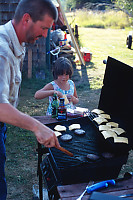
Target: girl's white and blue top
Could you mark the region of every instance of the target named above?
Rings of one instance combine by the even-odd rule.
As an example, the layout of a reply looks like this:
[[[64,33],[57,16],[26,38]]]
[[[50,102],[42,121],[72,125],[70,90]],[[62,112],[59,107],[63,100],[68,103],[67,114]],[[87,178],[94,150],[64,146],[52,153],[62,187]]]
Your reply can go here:
[[[55,91],[59,91],[60,92],[64,95],[64,94],[67,95],[67,94],[74,95],[74,82],[72,80],[68,80],[69,86],[70,84],[70,89],[68,90],[63,90],[54,82],[56,81],[52,81],[51,84],[52,84]],[[50,115],[52,114],[52,105],[51,105],[53,98],[52,96],[49,96],[49,105],[47,111],[48,112],[45,114]],[[64,105],[67,107],[65,108],[71,108],[71,106],[73,105],[69,104]]]

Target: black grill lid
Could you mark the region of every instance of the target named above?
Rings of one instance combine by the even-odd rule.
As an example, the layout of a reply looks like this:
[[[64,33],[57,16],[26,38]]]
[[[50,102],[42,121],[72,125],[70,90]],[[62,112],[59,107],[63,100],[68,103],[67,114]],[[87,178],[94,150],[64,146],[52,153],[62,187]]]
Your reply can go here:
[[[117,60],[111,57],[108,57],[105,73],[103,82],[103,86],[101,92],[98,108],[103,110],[107,113],[111,115],[111,117],[115,122],[119,123],[121,128],[125,129],[127,133],[127,135],[130,141],[131,148],[133,148],[133,67],[132,67]]]

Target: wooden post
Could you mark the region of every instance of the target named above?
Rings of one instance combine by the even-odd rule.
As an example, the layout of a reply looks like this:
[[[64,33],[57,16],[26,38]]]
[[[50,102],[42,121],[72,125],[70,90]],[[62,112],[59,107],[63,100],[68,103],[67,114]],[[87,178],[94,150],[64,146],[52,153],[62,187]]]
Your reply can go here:
[[[80,61],[82,65],[85,65],[85,62],[82,55],[80,51],[80,49],[77,42],[72,30],[68,22],[64,12],[63,9],[62,5],[61,4],[60,0],[57,0],[58,3],[60,7],[62,14],[63,17],[69,32],[71,36],[72,41],[75,49],[78,55]]]
[[[30,48],[28,48],[28,77],[29,79],[32,78],[32,49]]]
[[[78,42],[79,33],[78,35],[78,25],[76,23],[75,28],[75,36]]]
[[[51,29],[49,29],[48,32],[46,40],[46,66],[47,64],[49,71],[50,69],[50,53],[47,54],[48,51],[49,53],[50,49],[50,33]]]

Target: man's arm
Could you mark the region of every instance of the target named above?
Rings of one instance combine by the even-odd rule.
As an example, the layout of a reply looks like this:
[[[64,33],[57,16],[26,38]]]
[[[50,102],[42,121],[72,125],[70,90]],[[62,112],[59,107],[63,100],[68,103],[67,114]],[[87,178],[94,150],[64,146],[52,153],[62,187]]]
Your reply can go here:
[[[41,123],[37,120],[21,112],[12,106],[11,104],[7,103],[0,103],[0,121],[6,123],[22,128],[30,131],[34,132],[35,135],[39,143],[45,145],[45,147],[49,147],[60,146],[57,138],[54,133],[54,131],[49,128]]]

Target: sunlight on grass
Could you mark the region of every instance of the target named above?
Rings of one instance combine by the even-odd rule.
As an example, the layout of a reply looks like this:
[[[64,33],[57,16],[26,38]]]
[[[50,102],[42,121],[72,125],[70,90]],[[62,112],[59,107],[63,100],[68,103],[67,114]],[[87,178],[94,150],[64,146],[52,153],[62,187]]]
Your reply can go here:
[[[23,104],[22,102],[24,101],[20,102],[19,107],[19,109],[23,112],[32,116],[41,115],[45,115],[46,113],[46,112],[48,105],[48,98],[47,98],[43,100],[35,100],[31,98],[32,99],[28,100],[30,99],[26,100],[27,101]]]
[[[129,27],[132,25],[132,21],[129,17],[128,15],[121,11],[117,11],[117,12],[113,10],[105,11],[106,12],[82,10],[77,10],[74,12],[70,13],[66,13],[67,19],[70,24],[74,27],[75,24],[78,24],[78,26],[83,27],[108,28],[108,27],[115,28],[124,28]]]
[[[126,37],[128,33],[128,30],[122,29],[107,29],[87,28],[79,27],[79,37],[82,47],[86,47],[91,53],[92,51],[92,59],[88,66],[87,66],[86,70],[90,85],[90,89],[100,89],[102,86],[102,81],[104,76],[105,70],[106,65],[103,64],[103,60],[108,58],[108,56],[110,56],[123,62],[131,66],[132,66],[133,61],[133,57],[132,50],[129,50],[126,46]],[[78,75],[82,76],[82,72],[80,70]]]
[[[99,89],[101,89],[103,81],[102,76],[101,78],[99,77],[92,77],[89,79],[90,85],[90,89],[94,90]]]
[[[79,27],[79,33],[80,37],[79,38],[83,47],[85,47],[92,52],[92,60],[91,60],[95,65],[97,67],[103,66],[103,62],[102,62],[105,58],[106,60],[108,56],[111,56],[128,64],[132,66],[133,56],[132,51],[127,48],[126,47],[126,39],[128,32],[127,30],[123,29],[101,29],[89,28],[85,28]]]

